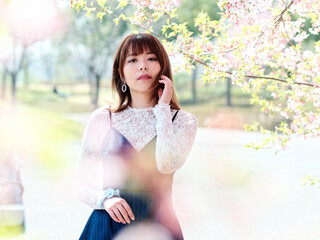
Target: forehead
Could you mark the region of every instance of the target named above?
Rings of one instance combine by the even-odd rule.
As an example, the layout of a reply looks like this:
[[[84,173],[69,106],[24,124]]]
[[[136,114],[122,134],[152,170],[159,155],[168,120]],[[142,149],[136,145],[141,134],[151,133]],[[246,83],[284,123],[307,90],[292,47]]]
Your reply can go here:
[[[127,56],[132,55],[138,55],[146,53],[154,53],[150,48],[149,46],[145,45],[139,46],[135,46],[132,44],[130,44],[127,50]]]

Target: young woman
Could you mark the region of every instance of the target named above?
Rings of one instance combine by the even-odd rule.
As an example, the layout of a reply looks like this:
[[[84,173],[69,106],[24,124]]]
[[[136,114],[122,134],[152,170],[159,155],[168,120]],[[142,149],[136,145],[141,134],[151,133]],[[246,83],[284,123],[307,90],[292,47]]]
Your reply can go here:
[[[173,86],[171,68],[168,56],[160,41],[151,35],[144,33],[128,35],[120,45],[117,51],[113,65],[112,84],[113,91],[118,95],[119,99],[118,105],[114,107],[101,107],[92,113],[85,131],[82,144],[82,157],[78,174],[82,181],[80,185],[80,196],[82,201],[94,209],[81,235],[80,240],[111,240],[125,228],[136,224],[149,222],[156,223],[168,232],[171,238],[177,240],[183,239],[183,235],[172,204],[172,189],[173,175],[185,162],[192,147],[197,130],[198,122],[194,115],[180,109]]]

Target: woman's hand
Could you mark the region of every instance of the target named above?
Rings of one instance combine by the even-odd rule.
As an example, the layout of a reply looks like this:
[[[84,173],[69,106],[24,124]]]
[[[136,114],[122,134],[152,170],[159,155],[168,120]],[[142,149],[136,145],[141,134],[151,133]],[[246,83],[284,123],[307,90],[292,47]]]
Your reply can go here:
[[[158,94],[159,98],[158,104],[162,103],[169,104],[171,100],[173,93],[173,83],[169,78],[164,75],[161,75],[159,82],[164,84],[165,86],[163,91],[160,87],[158,90]]]
[[[126,201],[122,198],[118,197],[111,197],[113,198],[105,199],[103,204],[105,209],[113,220],[116,222],[122,222],[123,224],[130,223],[129,215],[132,220],[135,220],[133,213],[130,207]]]

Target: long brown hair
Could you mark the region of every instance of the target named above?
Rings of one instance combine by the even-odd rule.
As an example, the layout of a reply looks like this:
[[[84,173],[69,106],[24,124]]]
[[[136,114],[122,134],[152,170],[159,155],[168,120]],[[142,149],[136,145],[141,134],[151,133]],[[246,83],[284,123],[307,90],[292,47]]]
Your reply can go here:
[[[112,80],[112,88],[113,96],[116,92],[119,98],[118,106],[112,109],[113,112],[119,112],[124,110],[130,105],[132,100],[131,96],[130,91],[122,92],[121,87],[123,83],[122,80],[124,75],[123,70],[125,61],[127,57],[130,47],[132,48],[132,52],[138,55],[143,53],[145,50],[149,50],[154,53],[157,57],[160,64],[161,69],[156,79],[160,79],[160,75],[164,75],[173,81],[172,74],[170,62],[168,55],[166,51],[161,43],[158,39],[151,35],[146,33],[140,33],[136,34],[131,34],[126,37],[121,43],[116,53],[113,65]],[[174,88],[173,91],[173,95],[170,104],[171,108],[179,110],[181,109],[179,105],[177,97]],[[156,98],[157,103],[159,99],[158,94],[159,82],[155,80],[152,86],[153,98]]]

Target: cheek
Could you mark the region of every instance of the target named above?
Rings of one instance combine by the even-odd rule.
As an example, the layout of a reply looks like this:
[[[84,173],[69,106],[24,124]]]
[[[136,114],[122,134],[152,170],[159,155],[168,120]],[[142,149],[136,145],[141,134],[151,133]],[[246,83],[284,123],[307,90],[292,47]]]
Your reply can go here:
[[[125,65],[123,69],[124,76],[128,76],[132,75],[132,67],[131,67],[127,65]]]
[[[154,68],[156,73],[158,74],[160,72],[161,68],[160,64],[158,61]]]

